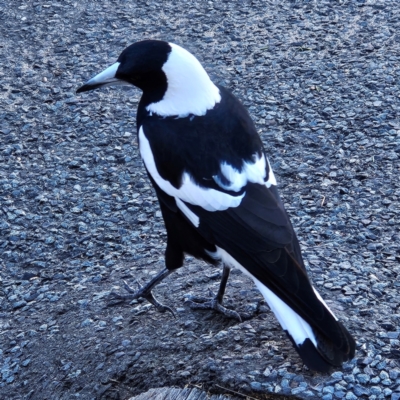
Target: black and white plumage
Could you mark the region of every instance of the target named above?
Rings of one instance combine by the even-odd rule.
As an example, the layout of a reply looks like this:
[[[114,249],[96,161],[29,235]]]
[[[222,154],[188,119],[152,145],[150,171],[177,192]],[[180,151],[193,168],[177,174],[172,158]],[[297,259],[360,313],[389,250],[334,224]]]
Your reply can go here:
[[[175,44],[150,40],[133,44],[123,51],[116,63],[87,82],[78,92],[90,90],[106,85],[133,84],[144,91],[136,114],[141,157],[156,191],[167,230],[166,269],[171,271],[182,266],[185,252],[214,264],[220,260],[227,268],[238,268],[252,278],[307,366],[317,371],[326,372],[332,367],[337,367],[354,356],[356,342],[327,306],[310,282],[304,266],[298,241],[277,190],[275,176],[265,155],[262,143],[248,112],[227,89],[214,85],[201,65],[193,55]],[[152,297],[150,288],[170,272],[166,272],[157,282],[150,285],[146,297],[157,306],[163,307]]]

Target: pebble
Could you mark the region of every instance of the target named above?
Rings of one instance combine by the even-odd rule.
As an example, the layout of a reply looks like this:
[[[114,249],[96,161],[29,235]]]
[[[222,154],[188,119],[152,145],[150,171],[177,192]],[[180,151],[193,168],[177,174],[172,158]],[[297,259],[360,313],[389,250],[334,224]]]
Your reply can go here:
[[[88,318],[86,319],[81,323],[81,327],[86,327],[92,325],[94,321],[92,319]]]
[[[357,396],[352,392],[350,391],[346,393],[345,398],[347,400],[356,400],[357,398]]]
[[[291,393],[292,395],[296,396],[305,391],[307,389],[305,388],[300,386],[292,389],[291,388]]]
[[[356,379],[359,383],[364,384],[368,383],[370,380],[370,376],[366,374],[358,374],[357,376],[356,374]]]
[[[354,394],[358,396],[369,395],[370,393],[370,389],[360,385],[355,385],[353,389]]]
[[[371,394],[374,395],[380,395],[382,393],[382,389],[378,386],[371,386],[370,391]]]
[[[251,382],[250,385],[251,389],[255,391],[262,391],[262,384],[259,382],[253,381],[255,382]]]

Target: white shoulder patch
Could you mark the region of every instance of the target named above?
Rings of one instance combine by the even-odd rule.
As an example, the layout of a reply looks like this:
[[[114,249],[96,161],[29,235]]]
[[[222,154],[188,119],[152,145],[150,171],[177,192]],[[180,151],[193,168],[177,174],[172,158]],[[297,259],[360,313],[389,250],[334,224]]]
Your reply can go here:
[[[145,135],[142,127],[139,128],[139,147],[142,158],[148,171],[161,190],[174,198],[193,205],[199,206],[208,211],[222,211],[232,207],[238,207],[244,197],[245,193],[237,196],[233,196],[217,190],[202,187],[196,184],[188,173],[184,172],[182,176],[182,185],[178,188],[174,187],[170,182],[162,178],[158,172],[149,142]],[[178,200],[177,205],[192,223],[196,220],[193,216],[197,217],[185,204],[187,211]],[[189,216],[187,210],[194,214]]]
[[[167,90],[162,100],[156,103],[149,104],[146,109],[161,116],[174,116],[185,117],[191,114],[199,116],[205,115],[207,110],[211,109],[222,100],[219,90],[213,83],[199,61],[188,51],[177,45],[169,43],[172,49],[167,60],[162,68],[167,78]]]

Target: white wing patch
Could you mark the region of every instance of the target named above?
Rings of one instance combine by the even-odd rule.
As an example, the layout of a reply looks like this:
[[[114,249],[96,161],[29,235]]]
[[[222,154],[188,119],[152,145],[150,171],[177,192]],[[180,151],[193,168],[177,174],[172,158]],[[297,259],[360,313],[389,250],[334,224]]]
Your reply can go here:
[[[148,171],[157,184],[164,192],[173,197],[187,203],[199,206],[208,211],[222,211],[232,207],[238,207],[244,197],[245,193],[237,196],[233,196],[214,189],[204,188],[196,184],[188,173],[184,171],[182,178],[182,185],[178,188],[174,187],[170,182],[162,178],[158,172],[149,142],[145,135],[142,127],[139,128],[139,146],[141,155]],[[194,213],[188,209],[193,214],[190,218],[183,209],[180,210],[192,221]]]
[[[256,183],[263,185],[265,184],[267,188],[277,184],[274,174],[270,165],[269,160],[267,160],[269,169],[269,177],[267,182],[265,182],[266,172],[266,159],[263,153],[260,157],[257,153],[253,155],[253,162],[243,162],[241,172],[226,162],[221,162],[220,169],[221,173],[229,183],[224,183],[218,175],[213,176],[214,181],[223,189],[238,192],[249,182]]]
[[[266,301],[278,320],[283,329],[287,331],[297,345],[301,345],[308,337],[317,348],[317,340],[310,325],[301,317],[268,288],[257,279],[228,253],[217,245],[217,251],[215,255],[213,254],[215,259],[221,259],[228,267],[237,268],[250,277],[251,277],[262,294]]]
[[[156,103],[149,104],[146,108],[149,112],[153,112],[161,116],[174,116],[185,117],[191,114],[199,116],[205,115],[208,110],[213,108],[215,104],[221,102],[221,96],[219,90],[213,83],[200,63],[191,53],[177,45],[169,43],[172,49],[167,60],[164,64],[162,68],[167,78],[167,90],[162,100]]]
[[[247,181],[247,177],[246,176],[245,171],[239,171],[235,168],[226,162],[221,162],[220,169],[221,173],[226,179],[230,183],[225,184],[217,174],[213,176],[214,181],[223,189],[237,192],[241,190],[242,187],[246,185]]]

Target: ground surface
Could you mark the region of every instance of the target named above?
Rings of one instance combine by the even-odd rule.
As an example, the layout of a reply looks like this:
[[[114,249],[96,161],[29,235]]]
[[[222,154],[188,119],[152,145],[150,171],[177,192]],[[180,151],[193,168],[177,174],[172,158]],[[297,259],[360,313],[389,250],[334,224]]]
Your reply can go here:
[[[0,5],[0,270],[1,280],[0,317],[0,397],[6,399],[125,399],[154,387],[194,384],[207,390],[223,392],[227,389],[256,396],[271,392],[307,398],[340,399],[400,397],[399,294],[400,103],[399,94],[400,72],[400,4],[397,0],[287,1],[110,1],[28,1],[4,0]],[[257,291],[243,275],[234,272],[227,288],[227,304],[243,312],[254,312],[252,319],[239,323],[208,312],[192,311],[184,301],[187,293],[202,294],[217,287],[220,271],[188,258],[185,268],[170,276],[156,291],[161,300],[175,309],[177,318],[157,312],[145,302],[107,307],[107,295],[124,280],[145,282],[163,267],[165,233],[157,202],[138,155],[135,131],[135,112],[140,92],[126,89],[107,89],[77,96],[74,91],[90,77],[112,63],[126,45],[143,38],[159,38],[179,43],[197,55],[216,82],[229,87],[248,106],[262,137],[294,225],[314,284],[358,341],[357,358],[329,377],[311,373],[303,365]]]

